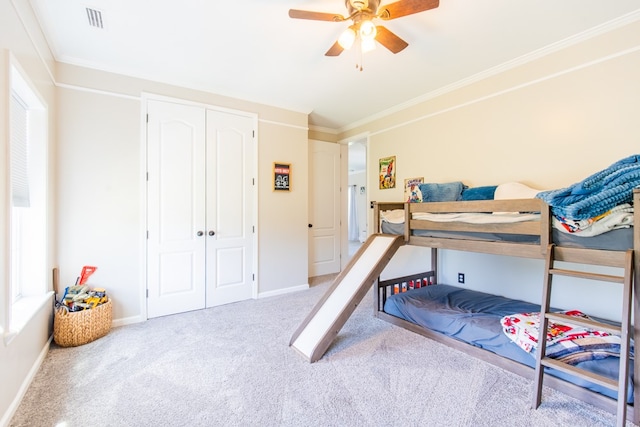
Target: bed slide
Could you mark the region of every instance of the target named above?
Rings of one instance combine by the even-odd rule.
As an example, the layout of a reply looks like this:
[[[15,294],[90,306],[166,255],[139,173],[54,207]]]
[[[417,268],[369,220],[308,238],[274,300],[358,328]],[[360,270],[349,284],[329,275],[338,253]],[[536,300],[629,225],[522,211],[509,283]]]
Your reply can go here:
[[[359,303],[398,249],[404,242],[404,236],[380,234],[370,236],[346,267],[336,278],[331,286],[292,336],[290,346],[298,351],[312,363],[320,359],[324,354]]]

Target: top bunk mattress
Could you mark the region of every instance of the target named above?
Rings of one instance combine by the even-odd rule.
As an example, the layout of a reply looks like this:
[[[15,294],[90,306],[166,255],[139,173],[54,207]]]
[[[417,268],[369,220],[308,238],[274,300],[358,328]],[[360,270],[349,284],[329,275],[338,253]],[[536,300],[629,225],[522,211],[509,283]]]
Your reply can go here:
[[[566,233],[554,228],[552,230],[552,242],[560,246],[606,250],[622,250],[633,249],[633,227],[616,229],[595,236],[585,237],[574,234]],[[512,242],[526,244],[540,244],[539,237],[531,235],[519,235],[500,233],[461,232],[453,231],[430,230],[412,230],[411,236],[417,236],[450,239],[462,239],[497,242]],[[404,223],[395,223],[384,221],[381,221],[381,233],[401,235],[404,234]]]

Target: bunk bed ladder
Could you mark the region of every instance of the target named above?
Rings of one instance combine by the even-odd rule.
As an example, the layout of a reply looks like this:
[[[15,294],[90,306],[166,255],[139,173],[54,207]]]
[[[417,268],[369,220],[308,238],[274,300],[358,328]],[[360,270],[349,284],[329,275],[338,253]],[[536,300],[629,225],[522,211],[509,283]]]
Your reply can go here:
[[[603,257],[603,251],[596,251],[584,249],[559,248],[552,244],[548,248],[546,260],[542,302],[541,307],[540,331],[547,331],[549,320],[588,327],[621,335],[619,375],[617,381],[604,376],[585,371],[552,358],[546,357],[547,341],[547,334],[541,332],[538,344],[534,382],[534,408],[538,408],[541,403],[542,395],[543,378],[545,374],[545,367],[552,368],[583,379],[607,388],[617,391],[617,426],[624,426],[626,421],[627,391],[629,375],[630,319],[631,313],[633,266],[633,251],[629,250],[625,252],[610,252]],[[552,279],[554,275],[560,275],[622,284],[623,290],[623,301],[621,325],[617,326],[582,318],[573,317],[549,311],[551,296]],[[601,265],[621,268],[625,271],[623,276],[601,274],[555,268],[554,261],[564,261],[582,263],[582,257],[587,260],[586,264]]]

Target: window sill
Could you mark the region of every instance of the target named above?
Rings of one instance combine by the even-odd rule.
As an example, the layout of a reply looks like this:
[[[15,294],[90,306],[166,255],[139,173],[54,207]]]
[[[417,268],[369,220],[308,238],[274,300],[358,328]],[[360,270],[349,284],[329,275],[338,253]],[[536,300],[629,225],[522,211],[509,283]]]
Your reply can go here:
[[[4,342],[6,346],[12,341],[42,308],[46,304],[51,304],[53,293],[52,291],[37,296],[23,297],[13,304],[12,309],[12,314],[8,330],[4,334]]]

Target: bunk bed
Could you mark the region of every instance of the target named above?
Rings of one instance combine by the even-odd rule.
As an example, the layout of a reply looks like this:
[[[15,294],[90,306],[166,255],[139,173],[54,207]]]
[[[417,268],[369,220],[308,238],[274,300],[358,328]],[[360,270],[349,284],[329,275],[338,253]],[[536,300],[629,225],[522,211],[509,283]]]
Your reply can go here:
[[[634,262],[631,268],[635,291],[623,298],[623,305],[632,303],[636,313],[640,313],[639,289],[640,231],[635,226],[613,230],[598,237],[575,237],[559,232],[554,226],[550,205],[538,198],[523,199],[485,200],[416,203],[374,202],[374,218],[378,233],[403,235],[406,244],[431,248],[431,270],[413,275],[378,281],[374,304],[374,315],[391,323],[440,342],[530,379],[538,375],[536,360],[513,343],[502,331],[501,319],[511,314],[541,311],[541,305],[481,293],[438,283],[438,249],[449,249],[547,260],[546,272],[549,273],[549,259],[553,263],[554,247],[560,248],[558,254],[568,253],[566,260],[595,265],[620,266],[625,255]],[[619,420],[621,408],[616,399],[617,393],[590,381],[582,380],[557,369],[547,368],[544,384],[614,413],[618,410]],[[633,377],[640,378],[640,361],[636,358],[632,362],[627,397],[622,404],[626,417],[637,424],[640,420],[640,405],[633,406],[633,402],[640,398],[640,381],[633,382]],[[618,371],[618,357],[603,357],[602,360],[587,360],[576,363],[579,368],[614,377]],[[633,191],[633,205],[640,206],[640,187]],[[640,331],[640,316],[636,316],[630,334],[633,341],[633,330]],[[633,220],[637,224],[640,214],[632,213]],[[493,216],[508,218],[493,223]],[[465,216],[474,217],[478,215],[482,218],[469,220]],[[469,308],[470,301],[474,301],[475,307]]]

